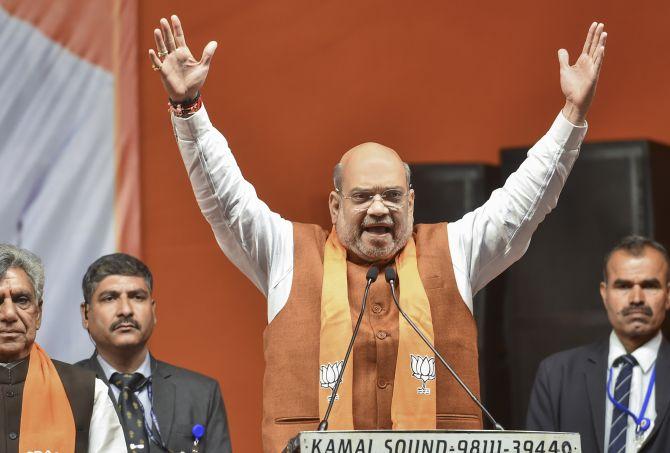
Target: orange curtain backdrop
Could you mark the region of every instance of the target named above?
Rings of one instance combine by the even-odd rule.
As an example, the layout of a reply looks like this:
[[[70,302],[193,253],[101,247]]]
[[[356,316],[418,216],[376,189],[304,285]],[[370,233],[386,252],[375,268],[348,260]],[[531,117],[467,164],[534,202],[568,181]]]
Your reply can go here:
[[[140,158],[139,138],[140,134],[139,114],[138,57],[138,0],[108,0],[113,2],[112,6],[113,30],[113,44],[112,61],[116,87],[115,117],[116,181],[116,196],[115,209],[117,250],[136,256],[142,257],[141,230]]]
[[[209,39],[220,43],[202,96],[215,125],[226,135],[241,169],[270,207],[288,219],[329,225],[327,201],[333,167],[344,150],[363,141],[375,140],[397,149],[410,162],[497,162],[500,147],[531,144],[544,133],[564,103],[558,83],[557,49],[567,47],[574,62],[592,20],[603,20],[610,34],[603,72],[591,114],[588,140],[648,138],[670,143],[670,95],[667,21],[670,16],[670,2],[660,0],[632,3],[619,0],[590,0],[493,2],[368,0],[353,2],[317,2],[305,0],[282,2],[234,0],[210,1],[143,0],[140,5],[140,100],[143,220],[142,238],[145,255],[156,274],[159,324],[152,345],[159,357],[189,366],[219,378],[225,396],[236,450],[259,451],[263,360],[262,335],[266,320],[265,302],[256,289],[224,258],[197,207],[172,135],[162,87],[145,56],[153,41],[152,32],[161,17],[180,14],[190,46],[198,56]]]

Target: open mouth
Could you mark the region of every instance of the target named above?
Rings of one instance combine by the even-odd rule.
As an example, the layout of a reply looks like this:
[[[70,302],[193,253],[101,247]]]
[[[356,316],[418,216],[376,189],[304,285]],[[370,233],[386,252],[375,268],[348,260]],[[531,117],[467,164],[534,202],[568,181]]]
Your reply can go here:
[[[379,236],[392,233],[392,229],[391,226],[381,225],[376,225],[374,226],[364,227],[364,231],[372,235],[376,235]]]

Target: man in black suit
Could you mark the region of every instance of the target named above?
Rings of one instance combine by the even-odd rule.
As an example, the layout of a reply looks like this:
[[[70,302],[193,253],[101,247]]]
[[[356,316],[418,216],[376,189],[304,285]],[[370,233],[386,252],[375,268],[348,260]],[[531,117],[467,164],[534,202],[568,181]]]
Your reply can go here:
[[[540,364],[532,392],[527,415],[527,428],[533,430],[579,432],[581,436],[582,451],[586,453],[630,453],[638,451],[649,453],[667,453],[670,449],[670,422],[668,413],[670,401],[670,343],[662,336],[661,328],[670,304],[669,278],[670,262],[666,249],[655,241],[637,236],[625,237],[606,257],[604,264],[604,279],[599,289],[613,331],[609,339],[552,355]]]
[[[124,431],[129,452],[192,451],[197,440],[200,452],[231,452],[231,446],[225,409],[218,383],[209,377],[156,360],[149,352],[147,344],[156,322],[155,303],[152,297],[153,277],[146,265],[136,258],[122,253],[102,256],[90,266],[83,279],[84,301],[81,305],[82,322],[97,347],[93,356],[76,364],[94,371],[109,387],[109,393],[116,405]]]

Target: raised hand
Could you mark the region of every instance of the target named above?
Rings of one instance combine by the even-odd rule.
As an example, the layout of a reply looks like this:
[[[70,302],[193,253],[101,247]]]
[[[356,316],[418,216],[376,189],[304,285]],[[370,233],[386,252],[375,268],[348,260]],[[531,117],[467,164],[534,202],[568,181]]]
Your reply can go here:
[[[562,91],[566,98],[566,102],[563,112],[567,119],[574,124],[583,124],[594,96],[598,79],[604,56],[607,35],[604,31],[604,24],[593,22],[589,29],[582,53],[573,66],[569,65],[569,53],[564,49],[558,50],[558,56],[560,67],[560,83]]]
[[[212,58],[217,46],[216,41],[211,41],[205,46],[200,61],[196,60],[187,46],[181,24],[177,15],[171,15],[172,27],[164,17],[160,21],[160,29],[154,29],[154,36],[157,50],[149,49],[149,55],[153,69],[160,73],[161,79],[170,99],[177,103],[194,98],[204,83],[207,76]]]

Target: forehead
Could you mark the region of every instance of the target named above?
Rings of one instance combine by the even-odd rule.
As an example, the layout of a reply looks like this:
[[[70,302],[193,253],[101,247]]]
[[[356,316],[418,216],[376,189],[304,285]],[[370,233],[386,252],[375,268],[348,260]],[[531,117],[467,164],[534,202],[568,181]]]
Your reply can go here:
[[[133,276],[114,275],[105,277],[101,282],[100,280],[94,292],[94,296],[106,291],[123,292],[142,290],[150,292],[148,287],[143,277]]]
[[[355,188],[396,187],[406,187],[406,175],[404,166],[402,161],[392,150],[385,148],[372,148],[370,149],[364,149],[354,153],[342,162],[343,166],[342,173],[342,185],[345,190]]]
[[[34,289],[31,281],[24,269],[12,267],[7,270],[5,274],[0,280],[0,290],[8,289],[13,292],[21,290],[22,291],[27,291],[34,295]]]
[[[668,265],[663,256],[660,252],[652,248],[646,247],[643,253],[637,256],[631,254],[625,251],[621,250],[614,252],[607,263],[608,275],[610,280],[615,279],[622,279],[639,280],[656,278],[665,283],[668,269]]]

